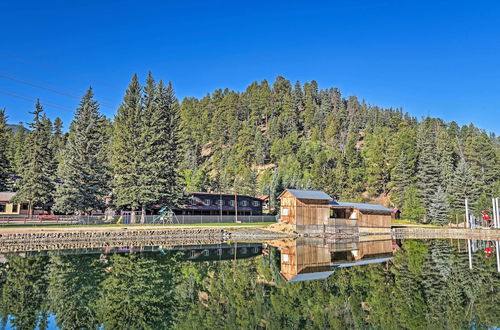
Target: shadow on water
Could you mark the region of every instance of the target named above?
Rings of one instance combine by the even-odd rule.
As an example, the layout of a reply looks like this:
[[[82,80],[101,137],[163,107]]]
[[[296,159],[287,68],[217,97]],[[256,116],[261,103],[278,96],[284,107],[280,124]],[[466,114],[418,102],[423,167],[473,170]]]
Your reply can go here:
[[[451,239],[394,240],[389,236],[380,235],[375,237],[328,240],[324,239],[288,239],[265,242],[244,242],[209,244],[119,247],[20,252],[0,255],[0,315],[3,328],[31,329],[74,328],[97,329],[101,327],[108,329],[208,329],[227,328],[231,329],[376,328],[390,329],[463,328],[490,328],[500,325],[500,278],[496,263],[497,249],[494,242]],[[473,268],[469,268],[469,242]]]

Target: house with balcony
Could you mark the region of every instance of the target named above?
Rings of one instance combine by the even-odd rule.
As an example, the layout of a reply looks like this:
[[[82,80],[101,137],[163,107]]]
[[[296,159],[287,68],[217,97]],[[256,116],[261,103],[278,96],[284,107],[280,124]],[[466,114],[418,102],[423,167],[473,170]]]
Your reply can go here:
[[[178,215],[202,215],[225,216],[238,214],[243,216],[262,215],[263,201],[258,198],[245,195],[202,192],[194,192],[187,194],[183,204],[172,209]]]

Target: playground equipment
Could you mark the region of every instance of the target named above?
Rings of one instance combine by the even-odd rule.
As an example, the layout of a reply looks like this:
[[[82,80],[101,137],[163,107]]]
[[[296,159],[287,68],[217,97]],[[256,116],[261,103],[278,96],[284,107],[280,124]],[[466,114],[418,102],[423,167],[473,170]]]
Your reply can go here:
[[[179,222],[174,212],[166,205],[160,209],[159,214],[155,217],[154,217],[152,222],[153,224],[157,223],[168,224],[173,224],[175,219],[175,223],[179,223]]]

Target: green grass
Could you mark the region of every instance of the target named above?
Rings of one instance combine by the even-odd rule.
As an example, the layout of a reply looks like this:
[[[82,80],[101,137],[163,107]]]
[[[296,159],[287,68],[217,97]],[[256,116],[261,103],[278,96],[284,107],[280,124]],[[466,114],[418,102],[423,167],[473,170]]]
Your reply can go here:
[[[444,226],[439,226],[431,224],[423,224],[413,220],[401,219],[395,219],[397,220],[392,220],[391,223],[393,225],[411,225],[421,227],[430,227],[435,228],[442,227]]]

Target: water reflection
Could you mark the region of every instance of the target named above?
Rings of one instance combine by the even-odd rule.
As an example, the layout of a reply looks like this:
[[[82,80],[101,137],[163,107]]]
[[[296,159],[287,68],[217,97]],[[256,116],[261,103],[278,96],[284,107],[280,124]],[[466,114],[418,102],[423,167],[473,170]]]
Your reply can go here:
[[[474,269],[469,269],[467,244],[466,240],[413,240],[395,241],[379,236],[376,240],[290,240],[261,243],[205,244],[186,246],[122,247],[85,250],[63,250],[37,253],[31,252],[4,255],[0,267],[0,317],[4,328],[31,329],[35,328],[140,329],[211,329],[226,328],[230,329],[377,328],[391,329],[452,328],[484,328],[500,326],[500,276],[496,269],[496,247],[492,242],[471,242]]]
[[[393,243],[391,237],[389,236],[380,236],[373,240],[360,239],[359,237],[347,239],[329,240],[317,239],[299,239],[291,242],[281,247],[281,269],[280,273],[286,281],[293,282],[312,280],[324,279],[332,274],[336,268],[347,267],[386,262],[393,257]]]

